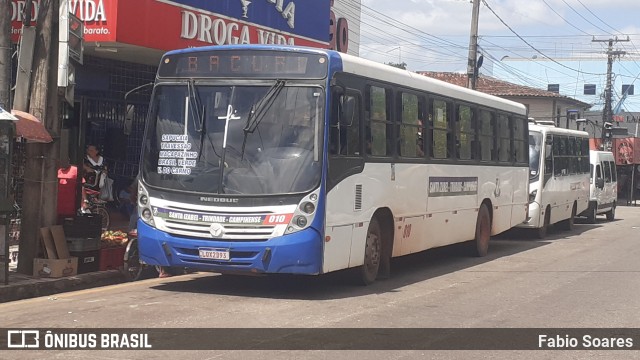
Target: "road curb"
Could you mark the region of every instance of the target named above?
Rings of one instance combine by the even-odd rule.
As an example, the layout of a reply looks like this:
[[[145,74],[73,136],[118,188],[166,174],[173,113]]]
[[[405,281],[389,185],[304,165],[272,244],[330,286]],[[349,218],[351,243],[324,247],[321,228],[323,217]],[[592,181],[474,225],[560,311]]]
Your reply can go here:
[[[0,286],[0,303],[56,294],[66,292],[111,285],[126,282],[124,275],[118,270],[105,271],[82,274],[74,276],[52,279],[41,279],[35,278],[18,282],[4,286]]]

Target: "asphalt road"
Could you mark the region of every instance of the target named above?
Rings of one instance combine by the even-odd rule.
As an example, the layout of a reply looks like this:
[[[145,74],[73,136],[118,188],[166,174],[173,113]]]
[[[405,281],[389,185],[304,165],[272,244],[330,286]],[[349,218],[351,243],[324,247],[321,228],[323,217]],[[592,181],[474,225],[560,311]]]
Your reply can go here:
[[[640,207],[618,207],[616,221],[608,222],[601,216],[595,225],[578,223],[572,232],[552,232],[547,240],[537,240],[519,232],[511,232],[493,238],[487,258],[474,258],[466,255],[464,244],[432,250],[394,260],[392,264],[392,278],[366,287],[352,285],[349,272],[339,272],[317,277],[244,277],[199,273],[164,279],[154,279],[0,304],[0,328],[265,328],[511,328],[640,328]],[[234,350],[209,351],[104,351],[94,352],[65,350],[53,351],[3,351],[0,358],[129,359],[162,359],[178,357],[185,359],[243,359],[250,357],[277,359],[331,359],[493,358],[497,357],[530,359],[638,358],[639,351],[436,351],[414,350],[360,351],[302,351]],[[635,348],[640,348],[640,336],[633,339]]]

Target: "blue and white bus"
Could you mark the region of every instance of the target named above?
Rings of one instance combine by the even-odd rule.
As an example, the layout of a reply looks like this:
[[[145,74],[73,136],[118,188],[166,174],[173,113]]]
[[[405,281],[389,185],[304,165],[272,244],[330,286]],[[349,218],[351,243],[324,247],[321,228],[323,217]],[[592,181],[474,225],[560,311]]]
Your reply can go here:
[[[220,46],[171,51],[162,57],[153,91],[142,154],[138,201],[140,217],[138,231],[141,260],[147,264],[184,267],[223,273],[267,274],[271,273],[320,274],[351,267],[365,285],[389,273],[389,258],[474,239],[471,247],[480,256],[487,254],[490,237],[525,221],[528,202],[528,139],[526,110],[523,105],[334,51],[286,46]]]

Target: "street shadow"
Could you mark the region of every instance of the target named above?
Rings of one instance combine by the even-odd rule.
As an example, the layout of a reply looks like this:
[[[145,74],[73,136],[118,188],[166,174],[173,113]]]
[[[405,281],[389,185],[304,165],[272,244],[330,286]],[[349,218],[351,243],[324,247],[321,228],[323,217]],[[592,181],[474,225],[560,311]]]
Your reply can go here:
[[[549,239],[523,241],[500,238],[492,238],[489,253],[486,257],[473,257],[470,250],[474,245],[472,241],[433,249],[392,259],[391,272],[391,279],[379,280],[368,286],[357,285],[357,269],[347,269],[317,276],[285,275],[252,276],[220,274],[202,275],[181,275],[179,281],[174,280],[151,287],[157,290],[175,292],[182,292],[247,297],[308,300],[325,300],[346,298],[397,291],[401,288],[415,283],[422,282],[498,259],[531,250],[550,243]]]

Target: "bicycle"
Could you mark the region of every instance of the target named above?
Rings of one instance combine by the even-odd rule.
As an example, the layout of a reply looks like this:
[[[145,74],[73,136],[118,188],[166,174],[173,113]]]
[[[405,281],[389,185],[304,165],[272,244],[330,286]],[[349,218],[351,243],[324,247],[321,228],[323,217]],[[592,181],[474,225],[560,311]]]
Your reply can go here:
[[[81,211],[84,213],[88,212],[94,214],[100,215],[102,223],[101,227],[103,231],[109,230],[110,222],[110,216],[108,211],[106,207],[107,201],[101,200],[100,197],[100,191],[93,190],[85,187],[86,201],[89,206]]]

